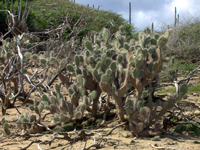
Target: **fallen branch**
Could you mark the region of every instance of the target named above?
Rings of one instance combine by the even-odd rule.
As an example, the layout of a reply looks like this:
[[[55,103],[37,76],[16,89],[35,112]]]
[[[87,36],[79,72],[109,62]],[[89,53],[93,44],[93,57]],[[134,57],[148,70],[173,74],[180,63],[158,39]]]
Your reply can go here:
[[[122,122],[124,123],[119,124],[114,127],[107,133],[106,134],[102,134],[102,136],[107,136],[112,133],[112,131],[118,127],[122,126],[122,125],[126,124],[126,122]]]
[[[175,149],[164,147],[159,147],[152,145],[154,144],[148,143],[150,146],[156,149],[167,150],[181,150],[179,149]]]

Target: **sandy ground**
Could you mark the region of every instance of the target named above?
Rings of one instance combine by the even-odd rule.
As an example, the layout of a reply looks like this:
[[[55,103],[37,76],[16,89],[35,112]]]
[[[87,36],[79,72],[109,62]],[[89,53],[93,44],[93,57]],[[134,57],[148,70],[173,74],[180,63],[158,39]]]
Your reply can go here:
[[[109,136],[104,136],[102,141],[100,150],[109,150],[116,149],[121,150],[125,149],[130,150],[150,150],[157,149],[190,150],[200,150],[200,144],[195,144],[195,140],[200,142],[200,137],[191,136],[185,133],[180,134],[172,132],[169,132],[160,136],[156,142],[151,138],[141,138],[133,137],[129,131],[125,131],[122,127],[117,127]],[[23,137],[19,137],[9,136],[6,139],[3,129],[2,124],[0,124],[0,150],[16,150],[26,146],[32,141],[36,140],[42,140],[42,141],[51,139],[52,134],[44,134],[43,136],[27,138]],[[94,143],[94,137],[97,142],[99,142],[97,135],[89,137],[86,140],[73,143],[68,142],[67,140],[59,139],[54,140],[51,145],[46,145],[42,144],[40,145],[41,149],[46,150],[52,149],[61,150],[80,150],[88,147]],[[185,114],[195,113],[193,112],[200,109],[200,98],[198,93],[194,94],[190,93],[192,94],[187,94],[187,99],[182,100],[178,105],[185,110]],[[115,120],[113,120],[105,123],[107,124],[105,127],[96,129],[91,131],[100,133],[101,135],[107,131],[112,130],[110,129],[119,123]],[[14,108],[12,109],[8,109],[5,116],[0,115],[0,119],[4,118],[8,121],[17,119],[17,112]],[[18,101],[16,104],[20,112],[29,111],[27,106],[20,107],[20,103]],[[16,123],[12,122],[13,123],[9,123],[12,133],[17,130]],[[39,144],[35,143],[29,147],[28,150],[33,150],[38,149],[38,145]],[[47,116],[45,120],[47,124],[52,116]],[[76,132],[72,131],[68,135],[74,136]],[[200,123],[200,115],[196,118]],[[124,138],[123,133],[126,132],[127,136]],[[95,150],[96,148],[94,147],[89,150]],[[20,133],[24,131],[19,130]],[[152,147],[155,146],[156,148]]]

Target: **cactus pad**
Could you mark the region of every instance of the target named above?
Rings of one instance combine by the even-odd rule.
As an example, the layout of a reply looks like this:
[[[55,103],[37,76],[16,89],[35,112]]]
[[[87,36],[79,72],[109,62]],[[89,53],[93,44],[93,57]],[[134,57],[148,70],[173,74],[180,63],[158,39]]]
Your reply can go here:
[[[185,84],[184,84],[180,87],[180,91],[183,95],[187,93],[188,91],[188,86]]]
[[[33,105],[29,105],[29,109],[32,111],[36,110],[35,109]]]
[[[79,61],[80,63],[79,56],[76,55],[74,59],[75,59],[75,63],[78,68],[79,66]]]
[[[67,68],[70,72],[74,72],[74,67],[72,65],[68,65]]]
[[[92,45],[90,41],[86,41],[85,44],[86,48],[91,51],[93,51]]]
[[[111,70],[114,71],[115,71],[117,67],[117,63],[114,61],[113,61],[110,66]]]
[[[97,92],[96,91],[92,91],[90,94],[91,100],[94,100],[96,98],[97,94]]]

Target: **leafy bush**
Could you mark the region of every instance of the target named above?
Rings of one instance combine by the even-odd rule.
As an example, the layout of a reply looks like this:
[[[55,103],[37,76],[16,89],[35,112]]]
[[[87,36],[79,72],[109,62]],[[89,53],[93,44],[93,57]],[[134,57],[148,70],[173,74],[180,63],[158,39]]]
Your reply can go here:
[[[200,36],[200,29],[199,31],[200,26],[200,22],[198,18],[194,18],[196,19],[193,21],[191,19],[187,19],[190,21],[184,22],[174,29],[170,37],[167,45],[168,49],[166,52],[169,55],[177,55],[179,59],[183,59],[191,63],[192,63],[196,62],[200,60],[199,58],[200,52],[199,54],[200,46],[199,40]]]
[[[196,86],[189,88],[188,92],[192,92],[199,93],[200,91],[200,84],[197,84]]]
[[[191,124],[180,124],[175,127],[175,132],[180,132],[185,131],[190,134],[193,135],[195,135],[200,136],[200,129]],[[193,121],[192,123],[193,123],[198,126],[200,125],[198,123]]]
[[[44,29],[54,29],[60,26],[65,20],[67,17],[67,22],[64,23],[69,23],[68,27],[65,31],[65,36],[69,35],[73,27],[83,13],[83,15],[84,21],[83,21],[76,26],[82,27],[82,29],[80,33],[79,32],[79,36],[87,35],[89,32],[94,31],[100,31],[104,26],[111,27],[111,33],[115,33],[118,29],[119,26],[125,24],[127,25],[126,29],[127,33],[130,37],[135,30],[134,26],[128,25],[127,21],[120,16],[122,15],[102,10],[98,11],[98,10],[81,5],[69,1],[63,0],[48,0],[48,2],[45,0],[29,0],[29,5],[31,6],[31,10],[27,21],[29,31],[40,31]],[[7,29],[7,24],[5,23],[6,17],[6,12],[0,12],[0,32],[5,33]],[[3,2],[0,2],[0,10],[2,10],[6,8],[5,3],[5,1],[1,1]],[[14,4],[15,10],[18,10],[17,5],[18,7],[18,1],[14,0]],[[12,2],[8,1],[8,9],[11,10],[11,3]],[[22,10],[23,10],[25,6],[25,2],[23,0],[22,5]]]

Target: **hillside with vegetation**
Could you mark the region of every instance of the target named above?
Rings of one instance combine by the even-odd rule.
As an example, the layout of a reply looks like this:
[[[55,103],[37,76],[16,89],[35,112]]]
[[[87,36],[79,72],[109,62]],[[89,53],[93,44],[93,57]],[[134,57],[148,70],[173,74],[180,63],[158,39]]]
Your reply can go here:
[[[199,74],[198,39],[199,23],[181,25],[163,32],[153,32],[145,30],[138,32],[134,26],[130,25],[118,14],[88,7],[64,0],[32,0],[28,1],[18,0],[8,1],[0,1],[1,42],[0,51],[0,76],[1,128],[0,149],[11,148],[8,143],[16,143],[18,149],[41,149],[58,149],[62,148],[81,149],[107,149],[111,147],[129,148],[150,149],[154,148],[171,149],[177,148],[178,143],[180,148],[186,148],[178,139],[186,140],[190,138],[191,142],[187,144],[195,149],[194,143],[199,144],[198,136],[200,136],[200,105],[198,98],[200,90]],[[173,141],[166,146],[162,144],[168,138]],[[156,143],[151,145],[152,141],[158,141],[165,147],[159,147]],[[144,144],[145,139],[149,147]]]

